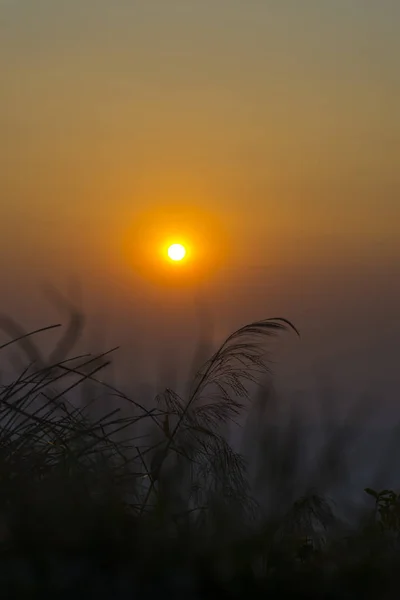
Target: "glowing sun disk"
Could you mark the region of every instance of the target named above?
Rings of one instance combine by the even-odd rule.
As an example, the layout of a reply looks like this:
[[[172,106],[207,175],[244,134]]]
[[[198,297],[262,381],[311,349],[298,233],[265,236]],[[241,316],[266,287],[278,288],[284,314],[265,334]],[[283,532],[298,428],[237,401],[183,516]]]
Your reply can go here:
[[[168,251],[168,255],[171,260],[178,261],[182,260],[185,256],[186,254],[186,250],[185,248],[182,244],[176,243],[169,246]]]

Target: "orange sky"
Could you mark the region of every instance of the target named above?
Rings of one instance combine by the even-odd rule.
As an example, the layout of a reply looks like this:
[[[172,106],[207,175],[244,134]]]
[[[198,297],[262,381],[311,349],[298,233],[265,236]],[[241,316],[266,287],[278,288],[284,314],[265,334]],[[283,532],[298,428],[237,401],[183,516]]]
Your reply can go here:
[[[368,256],[383,242],[393,246],[385,251],[398,253],[394,243],[400,211],[399,138],[400,46],[394,24],[400,12],[397,2],[354,2],[320,3],[304,2],[300,11],[297,3],[185,2],[96,2],[96,11],[88,0],[74,0],[68,3],[50,1],[4,3],[0,6],[2,91],[1,101],[1,210],[2,246],[13,252],[14,232],[19,231],[19,260],[26,265],[36,258],[51,253],[63,265],[74,259],[72,245],[88,251],[90,263],[112,247],[137,209],[168,200],[196,202],[228,221],[245,257],[255,263],[289,261],[300,257],[353,251],[355,239],[360,253]]]
[[[22,0],[14,1],[0,1],[0,138],[0,265],[6,275],[9,307],[26,280],[53,278],[60,282],[72,274],[82,278],[88,287],[102,285],[105,296],[117,284],[129,295],[129,286],[138,284],[126,261],[126,232],[137,230],[138,214],[156,214],[159,206],[186,204],[206,213],[199,238],[207,239],[207,218],[214,222],[208,241],[219,259],[222,234],[232,241],[224,260],[224,277],[234,289],[246,281],[248,295],[256,294],[259,277],[246,269],[295,269],[301,266],[400,263],[399,228],[400,216],[400,43],[398,32],[400,5],[396,0],[279,1],[235,0],[149,0],[136,2],[96,0]],[[132,255],[138,260],[137,244],[132,240]],[[136,291],[144,299],[145,289]]]

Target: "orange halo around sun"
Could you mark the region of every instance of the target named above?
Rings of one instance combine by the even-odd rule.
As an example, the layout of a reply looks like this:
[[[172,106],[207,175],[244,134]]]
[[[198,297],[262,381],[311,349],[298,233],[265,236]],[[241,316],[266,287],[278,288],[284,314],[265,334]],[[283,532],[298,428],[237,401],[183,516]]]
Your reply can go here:
[[[123,239],[124,253],[128,260],[133,273],[148,281],[157,285],[177,287],[195,286],[213,276],[227,259],[231,246],[230,240],[225,228],[217,216],[193,205],[179,204],[171,202],[156,205],[136,214],[134,221],[127,229]]]

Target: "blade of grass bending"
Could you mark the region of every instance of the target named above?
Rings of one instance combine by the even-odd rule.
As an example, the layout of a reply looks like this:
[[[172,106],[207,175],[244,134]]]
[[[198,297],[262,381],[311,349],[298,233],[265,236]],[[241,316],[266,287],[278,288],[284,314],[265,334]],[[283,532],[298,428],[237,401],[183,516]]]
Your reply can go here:
[[[0,346],[0,350],[1,350],[11,345],[36,334],[39,333],[51,330],[56,328],[61,327],[61,324],[54,324],[56,325],[47,326],[22,335],[12,340],[1,345]]]

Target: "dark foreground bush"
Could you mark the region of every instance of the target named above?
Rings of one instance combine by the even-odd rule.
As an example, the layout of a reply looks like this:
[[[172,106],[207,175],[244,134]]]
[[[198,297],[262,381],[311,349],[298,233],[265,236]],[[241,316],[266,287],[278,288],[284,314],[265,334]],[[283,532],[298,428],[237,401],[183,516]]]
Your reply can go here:
[[[389,597],[397,587],[399,516],[399,497],[389,491],[366,490],[373,497],[370,514],[350,528],[340,521],[331,503],[311,487],[296,499],[287,485],[290,461],[282,462],[271,480],[265,468],[270,453],[280,453],[270,445],[265,453],[258,473],[250,473],[245,459],[228,443],[227,424],[251,407],[247,388],[269,373],[263,342],[271,335],[294,327],[283,318],[256,322],[234,332],[198,372],[185,398],[168,389],[151,404],[128,396],[101,380],[99,373],[107,366],[108,354],[70,358],[65,355],[80,327],[79,315],[74,315],[66,336],[49,360],[44,361],[31,341],[33,335],[22,332],[9,320],[2,323],[17,334],[16,339],[3,345],[2,350],[18,343],[32,361],[16,378],[0,387],[0,582],[2,597],[111,598],[152,598],[158,596],[178,598],[350,598]],[[106,394],[109,409],[100,413],[96,406],[99,390]],[[254,434],[251,444],[264,452],[266,445]],[[77,390],[86,389],[84,402],[78,400]],[[269,488],[269,501],[261,494],[256,490]]]

